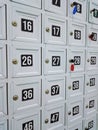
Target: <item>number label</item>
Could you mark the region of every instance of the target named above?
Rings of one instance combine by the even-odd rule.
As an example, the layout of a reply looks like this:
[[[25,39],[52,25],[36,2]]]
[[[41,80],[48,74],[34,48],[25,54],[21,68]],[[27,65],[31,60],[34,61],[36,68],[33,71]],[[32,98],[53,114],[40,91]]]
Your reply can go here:
[[[52,56],[52,66],[60,66],[60,58],[61,60],[60,56]]]
[[[74,116],[78,114],[79,114],[79,106],[75,106],[73,109],[73,116]]]
[[[61,6],[61,0],[52,0],[52,4],[59,7]]]
[[[93,16],[96,18],[98,18],[98,10],[96,9],[94,9]]]
[[[92,65],[96,65],[96,57],[91,57],[90,64]]]
[[[33,32],[33,21],[32,20],[24,19],[22,17],[21,22],[21,30],[27,32]]]
[[[74,39],[81,40],[81,31],[77,30],[74,30]]]
[[[77,9],[77,13],[80,13],[81,15],[82,11],[82,5],[78,3],[76,5]]]
[[[90,86],[95,86],[95,78],[91,78],[90,81]]]
[[[34,124],[33,120],[28,122],[27,122],[23,124],[22,125],[22,130],[34,130]]]
[[[51,88],[51,95],[53,96],[61,94],[60,93],[60,89],[59,85],[53,85]]]
[[[92,36],[93,36],[91,40],[93,41],[97,41],[97,33],[92,32]]]
[[[74,56],[74,65],[80,65],[81,63],[81,57],[79,56]]]
[[[73,90],[78,90],[79,88],[79,81],[74,81],[73,84]]]
[[[26,89],[22,90],[22,101],[25,101],[30,100],[34,98],[33,95],[34,97],[34,92],[33,88],[29,88],[31,89]]]
[[[89,108],[93,108],[95,104],[95,102],[96,101],[92,100],[90,101],[89,102]]]
[[[54,123],[55,123],[59,121],[59,112],[55,112],[57,113],[52,113],[51,116],[51,121],[49,122]]]
[[[31,55],[21,55],[21,66],[24,67],[28,67],[26,66],[30,67],[28,66],[33,66],[33,56]]]
[[[94,124],[94,121],[93,120],[89,122],[88,125],[88,129],[89,129],[93,128]]]
[[[61,36],[61,31],[60,26],[58,26],[52,25],[52,36],[59,37]]]

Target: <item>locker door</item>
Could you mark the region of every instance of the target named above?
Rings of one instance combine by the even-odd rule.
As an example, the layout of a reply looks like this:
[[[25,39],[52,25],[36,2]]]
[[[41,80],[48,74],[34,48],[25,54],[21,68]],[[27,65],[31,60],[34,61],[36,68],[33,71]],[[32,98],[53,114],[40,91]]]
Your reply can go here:
[[[98,47],[98,27],[93,25],[89,25],[88,28],[88,37],[87,35],[88,39],[88,46],[91,47]]]
[[[83,96],[84,80],[84,75],[82,74],[76,74],[78,75],[74,74],[76,75],[68,75],[67,78],[67,88],[66,92],[67,96],[68,99],[72,98],[73,99],[75,97],[79,96]]]
[[[33,46],[32,44],[29,44],[29,46],[25,43],[19,44],[21,43],[14,42],[14,46],[13,43],[10,48],[11,52],[10,50],[10,60],[12,72],[12,77],[22,77],[29,76],[40,75],[41,71],[41,52],[40,47]]]
[[[49,106],[44,108],[43,113],[43,130],[55,130],[61,128],[59,127],[63,127],[64,123],[64,105],[60,104],[61,105],[55,105],[55,107],[52,106],[54,105]]]
[[[0,120],[0,130],[7,130],[7,120]]]
[[[78,123],[77,121],[77,124],[72,124],[72,126],[67,129],[70,130],[83,130],[82,121]]]
[[[76,98],[69,100],[67,104],[67,115],[68,115],[67,119],[68,125],[69,125],[77,121],[80,121],[82,119],[83,115],[83,99],[80,97],[77,98],[79,99]]]
[[[5,12],[6,10],[4,9],[6,9],[4,4],[0,4],[0,24],[4,26],[0,26],[0,41],[1,39],[4,40],[6,39],[6,23],[5,19],[6,21]]]
[[[66,0],[62,1],[63,0],[45,0],[45,10],[55,13],[63,15],[66,15]]]
[[[19,41],[23,41],[27,43],[28,42],[37,43],[41,43],[41,15],[39,11],[36,11],[36,10],[26,6],[27,7],[20,5],[22,6],[20,6],[16,4],[12,4],[10,12],[11,17],[10,18],[10,39],[12,40]]]
[[[85,94],[88,94],[92,92],[96,92],[97,90],[98,82],[97,78],[98,80],[98,74],[94,73],[91,74],[91,73],[87,74],[86,73],[85,86]]]
[[[86,129],[91,130],[96,130],[96,115],[94,114],[95,115],[91,115],[87,118],[86,119],[84,123],[85,125],[84,126],[84,130]]]
[[[74,19],[76,19],[84,21],[86,20],[86,0],[69,0],[68,7],[69,16]]]
[[[0,42],[0,78],[5,78],[6,76],[6,47],[4,42]]]
[[[10,100],[13,105],[12,104],[13,108],[12,106],[13,110],[13,113],[20,113],[32,110],[35,107],[40,107],[40,100],[41,96],[40,98],[41,92],[41,80],[38,78],[32,78],[28,77],[30,78],[22,78],[13,80],[11,86],[10,90],[11,92]]]
[[[68,65],[67,63],[68,72],[79,72],[84,71],[85,57],[85,53],[84,49],[80,48],[82,49],[76,48],[78,49],[69,49],[68,52],[68,60],[67,58]]]
[[[32,112],[32,115],[28,116],[30,115],[25,116],[27,115],[23,116],[25,115],[21,116],[23,115],[19,116],[13,117],[12,122],[12,129],[10,130],[25,130],[29,128],[32,130],[40,130],[40,113],[36,110]]]
[[[27,0],[29,1],[25,0],[9,0],[11,1],[23,4],[36,7],[39,8],[41,8],[41,0]]]
[[[44,51],[44,73],[45,75],[52,74],[58,74],[56,73],[60,74],[58,73],[64,74],[65,73],[66,65],[65,66],[66,60],[66,50],[62,48],[57,47],[53,46],[55,47],[51,46],[46,46],[45,50]]]
[[[90,0],[89,7],[89,22],[96,24],[98,24],[98,1],[96,0]]]
[[[5,81],[1,80],[3,81],[0,80],[0,116],[4,115],[2,114],[7,114],[7,104],[6,97],[7,99],[6,95],[7,97],[6,90],[6,85]]]
[[[87,53],[86,57],[87,55],[86,60],[86,69],[90,71],[90,70],[94,70],[97,71],[98,69],[98,50],[91,49],[93,50],[88,49],[87,52]]]
[[[93,94],[88,94],[90,95],[86,96],[85,100],[84,111],[84,116],[89,115],[94,112],[96,112],[97,108],[97,98],[96,93],[91,93]]]
[[[59,45],[57,44],[61,45],[65,45],[66,43],[66,21],[64,17],[60,17],[59,15],[59,17],[56,15],[54,15],[50,14],[52,15],[46,14],[44,15],[46,15],[45,18],[45,43],[52,44],[54,44]]]
[[[78,46],[85,46],[85,25],[84,24],[80,24],[74,21],[74,23],[72,19],[72,21],[70,20],[68,27],[68,37],[69,41],[68,42],[69,45]]]
[[[49,75],[47,78],[46,76],[44,80],[43,83],[44,81],[43,86],[43,92],[42,97],[43,95],[43,104],[46,105],[53,103],[60,102],[60,101],[64,101],[65,99],[65,77],[61,76],[52,76],[50,77]]]

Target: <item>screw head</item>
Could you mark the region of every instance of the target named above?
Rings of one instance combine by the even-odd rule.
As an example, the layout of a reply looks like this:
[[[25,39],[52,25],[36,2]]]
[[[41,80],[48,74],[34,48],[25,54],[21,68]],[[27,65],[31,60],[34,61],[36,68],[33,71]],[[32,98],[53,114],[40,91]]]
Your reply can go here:
[[[48,64],[49,63],[49,59],[46,59],[45,62],[46,63]]]
[[[12,26],[17,27],[17,23],[18,22],[14,21],[12,22]]]
[[[72,87],[70,86],[68,88],[70,91]]]
[[[70,112],[69,110],[68,115],[71,115],[71,111]]]
[[[49,94],[49,90],[47,89],[45,92],[45,94]]]
[[[86,108],[88,108],[88,105],[86,105]]]
[[[71,37],[73,34],[73,32],[70,32]]]
[[[87,62],[90,62],[90,59],[87,59]]]
[[[17,101],[18,99],[18,95],[14,95],[13,98],[14,101]]]
[[[49,121],[49,119],[46,119],[45,121],[46,125]]]
[[[12,63],[16,65],[17,63],[18,65],[18,63],[17,59],[14,59],[13,58]]]
[[[46,29],[46,32],[50,32],[50,30],[48,26]]]

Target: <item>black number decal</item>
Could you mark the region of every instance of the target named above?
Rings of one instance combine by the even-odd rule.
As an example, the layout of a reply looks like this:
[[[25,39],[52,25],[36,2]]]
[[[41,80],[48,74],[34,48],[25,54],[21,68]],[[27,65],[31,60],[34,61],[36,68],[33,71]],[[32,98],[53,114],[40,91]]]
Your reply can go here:
[[[51,94],[52,96],[59,95],[60,91],[60,89],[59,85],[53,85],[51,88]]]
[[[93,41],[97,41],[97,33],[92,32],[92,37],[93,35],[92,40]]]
[[[60,56],[52,56],[52,66],[60,66]]]
[[[80,65],[81,63],[81,57],[79,56],[74,56],[74,65]]]
[[[22,67],[33,66],[33,56],[31,55],[21,55],[21,65]]]
[[[52,25],[52,36],[60,37],[61,33],[61,31],[60,26],[56,26]]]
[[[92,65],[96,65],[96,57],[91,57],[90,64]]]
[[[22,101],[25,101],[30,100],[34,98],[33,95],[34,97],[34,93],[33,88],[29,88],[31,89],[26,89],[22,90]]]
[[[71,84],[73,84],[73,90],[75,90],[79,89],[79,81],[75,81]]]
[[[55,112],[57,113],[52,113],[51,116],[51,121],[49,122],[54,123],[59,121],[59,112]]]
[[[89,108],[93,108],[95,104],[95,102],[96,101],[92,100],[90,101],[89,102]]]
[[[21,22],[21,30],[27,32],[33,32],[33,21],[32,20],[24,19],[22,17]]]
[[[52,0],[52,4],[59,7],[61,6],[61,0]]]
[[[27,122],[23,124],[22,125],[22,130],[34,130],[34,124],[33,120],[28,122]]]
[[[93,119],[92,122],[91,120],[88,124],[88,129],[90,130],[92,127],[93,129],[94,123]]]
[[[74,39],[81,40],[81,31],[77,30],[74,30]]]
[[[98,18],[98,10],[96,9],[94,9],[93,16],[96,18]]]
[[[91,78],[90,81],[90,86],[95,86],[95,78]]]
[[[73,116],[74,116],[78,114],[79,114],[79,106],[75,106],[73,109]]]
[[[80,13],[81,15],[82,11],[82,5],[78,3],[76,5],[77,9],[77,13]]]

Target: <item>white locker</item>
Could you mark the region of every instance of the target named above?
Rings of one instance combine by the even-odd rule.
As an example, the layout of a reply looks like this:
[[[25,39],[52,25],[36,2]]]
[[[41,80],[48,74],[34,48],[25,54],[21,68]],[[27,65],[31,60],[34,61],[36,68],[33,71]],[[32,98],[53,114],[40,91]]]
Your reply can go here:
[[[1,42],[0,40],[0,78],[6,78],[6,47],[5,42]]]
[[[57,102],[60,102],[65,100],[65,90],[66,88],[65,77],[61,76],[49,76],[45,77],[45,78],[43,82],[43,91],[42,95],[43,99],[43,105],[48,105],[53,103],[53,104]]]
[[[2,3],[1,2],[0,0],[0,24],[4,26],[1,26],[0,29],[0,40],[5,40],[6,38],[6,16],[5,18],[6,12],[6,5]]]
[[[84,130],[97,130],[96,123],[97,123],[96,120],[96,114],[95,114],[88,116],[84,121]]]
[[[26,78],[14,79],[11,84],[10,91],[10,101],[12,105],[11,104],[12,108],[12,114],[17,113],[19,114],[24,113],[28,111],[32,111],[34,109],[32,108],[39,107],[40,107],[41,90],[41,79],[39,78],[34,78],[36,77],[33,78],[29,77],[31,78]]]
[[[73,124],[72,125],[71,127],[70,124],[68,130],[83,130],[83,125],[82,121],[78,122],[77,122]]]
[[[54,45],[54,47],[46,45],[46,47],[44,49],[44,73],[45,75],[49,75],[52,74],[50,75],[57,74],[64,74],[66,69],[66,48],[65,50],[62,46],[62,48],[56,47]]]
[[[41,8],[41,1],[43,0],[27,0],[29,1],[25,0],[9,0],[11,1],[19,3],[30,6],[34,7]]]
[[[79,20],[86,21],[86,0],[69,0],[68,3],[68,12],[69,16],[73,19],[78,19]]]
[[[0,118],[0,130],[7,130],[8,129],[7,126],[7,120],[6,119],[2,119],[2,121]]]
[[[62,104],[58,104],[60,105],[56,105],[53,107],[52,105],[50,106],[45,107],[43,111],[43,120],[42,122],[43,128],[41,129],[46,130],[54,130],[59,129],[64,127],[64,105]]]
[[[72,75],[68,75],[67,78],[67,84],[66,91],[67,99],[72,99],[70,98],[74,99],[72,98],[79,96],[83,96],[84,80],[84,75],[82,74],[70,74]]]
[[[96,112],[97,108],[97,97],[96,92],[91,94],[86,95],[86,96],[84,100],[84,115],[85,117],[88,116],[93,113]]]
[[[90,0],[89,5],[89,15],[88,13],[89,17],[89,22],[94,24],[98,24],[98,1],[96,0]]]
[[[5,116],[3,115],[7,114],[7,95],[6,90],[7,92],[6,88],[6,84],[4,80],[0,80],[0,117]]]
[[[10,15],[11,15],[10,20],[10,39],[16,41],[22,41],[28,43],[27,46],[29,43],[27,42],[32,42],[32,44],[35,43],[41,43],[41,13],[37,10],[33,9],[29,7],[29,8],[25,6],[22,5],[20,6],[16,4],[11,4]]]
[[[58,14],[65,15],[66,15],[66,1],[68,0],[61,1],[63,0],[44,0],[45,6],[45,10],[51,12]]]
[[[48,44],[46,43],[50,44],[61,45],[65,45],[66,43],[66,22],[65,17],[57,16],[58,15],[48,14],[49,13],[45,14],[45,43]]]
[[[75,48],[76,49],[70,48],[67,52],[67,71],[70,72],[83,72],[84,71],[85,59],[85,50],[81,48],[82,49],[78,48],[77,49]]]
[[[98,86],[98,74],[96,73],[90,73],[90,72],[86,74],[85,77],[85,94],[89,94],[93,92],[97,92]]]
[[[83,117],[83,98],[81,97],[76,97],[78,98],[74,98],[70,100],[68,100],[67,105],[67,114],[66,112],[67,117],[66,117],[68,125],[72,124],[77,121],[81,121]]]
[[[40,130],[40,114],[38,110],[33,110],[32,114],[30,115],[22,115],[16,116],[11,119],[11,123],[10,126],[11,126],[10,130],[24,130],[30,128],[32,130]]]
[[[69,42],[68,40],[68,45],[75,46],[85,46],[85,28],[86,30],[85,24],[81,24],[76,21],[70,20],[68,26],[68,36]]]
[[[29,46],[25,43],[23,42],[22,44],[18,42],[13,42],[13,43],[10,47],[10,61],[12,72],[11,70],[12,74],[11,72],[12,77],[20,77],[33,76],[40,75],[41,73],[41,48],[36,46],[35,47],[31,44],[29,44]]]
[[[88,49],[86,53],[87,53],[86,56],[86,70],[91,71],[93,70],[96,71],[98,70],[98,50],[94,49]]]
[[[90,24],[88,26],[88,32],[87,36],[88,42],[87,46],[90,47],[98,47],[98,26],[97,26]]]

